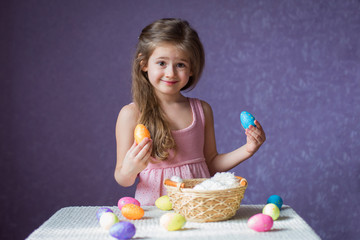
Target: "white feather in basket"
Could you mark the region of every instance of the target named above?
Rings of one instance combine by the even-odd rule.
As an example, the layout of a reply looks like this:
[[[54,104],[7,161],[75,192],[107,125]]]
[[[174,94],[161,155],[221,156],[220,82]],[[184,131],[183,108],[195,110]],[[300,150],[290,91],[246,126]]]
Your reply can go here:
[[[201,183],[196,185],[193,189],[196,190],[221,190],[233,188],[239,186],[240,179],[239,181],[239,179],[235,177],[234,173],[224,172],[218,172],[211,178],[206,180]]]

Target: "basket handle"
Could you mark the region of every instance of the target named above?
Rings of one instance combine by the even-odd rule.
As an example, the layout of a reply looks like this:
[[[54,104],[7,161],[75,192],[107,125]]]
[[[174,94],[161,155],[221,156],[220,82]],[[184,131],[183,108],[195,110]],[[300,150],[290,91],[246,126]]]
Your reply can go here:
[[[174,187],[178,187],[178,184],[180,183],[176,182],[175,182],[169,179],[165,179],[164,184],[170,186]],[[182,182],[180,185],[180,188],[184,188],[185,186],[184,182],[183,184]]]
[[[248,184],[246,179],[239,176],[236,176],[236,179],[237,177],[240,181],[240,185],[246,187]]]

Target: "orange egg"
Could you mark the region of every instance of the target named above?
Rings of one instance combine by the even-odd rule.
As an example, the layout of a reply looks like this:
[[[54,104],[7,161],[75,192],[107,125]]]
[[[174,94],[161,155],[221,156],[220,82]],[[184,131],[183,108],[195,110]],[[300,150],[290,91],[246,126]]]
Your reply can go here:
[[[147,138],[151,138],[150,133],[146,127],[142,124],[138,124],[135,128],[134,133],[134,137],[137,144],[139,144],[143,139],[147,137]]]
[[[124,217],[130,220],[134,220],[141,219],[144,215],[144,210],[140,207],[134,204],[127,204],[122,207],[121,212]]]

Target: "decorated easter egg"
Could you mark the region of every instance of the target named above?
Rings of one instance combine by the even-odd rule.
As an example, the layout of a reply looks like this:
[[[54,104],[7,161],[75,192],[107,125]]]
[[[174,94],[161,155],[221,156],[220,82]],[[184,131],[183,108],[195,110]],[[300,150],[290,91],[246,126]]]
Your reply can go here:
[[[146,127],[142,124],[138,124],[135,128],[134,133],[134,137],[137,144],[139,144],[143,139],[147,137],[147,138],[151,138],[150,133]]]
[[[185,217],[177,213],[171,212],[172,213],[167,213],[161,216],[160,221],[160,225],[169,231],[175,231],[180,229],[185,225],[186,221]]]
[[[100,220],[101,215],[106,212],[113,212],[110,208],[106,207],[102,207],[98,209],[96,213],[98,221],[99,220]]]
[[[255,119],[253,115],[246,111],[242,111],[240,115],[240,119],[241,123],[244,128],[245,129],[249,128],[250,125],[254,125],[252,126],[256,127],[255,122],[254,124]]]
[[[109,230],[115,223],[119,222],[119,220],[117,216],[112,212],[106,212],[102,214],[99,221],[101,227],[107,230]]]
[[[158,208],[162,210],[167,211],[172,209],[172,203],[170,202],[170,198],[166,195],[159,197],[155,202],[155,204]]]
[[[124,217],[128,219],[133,220],[141,219],[144,215],[144,211],[141,207],[134,204],[127,204],[122,207],[121,212]]]
[[[268,231],[272,228],[273,224],[273,219],[269,216],[265,214],[259,213],[249,218],[248,223],[247,222],[248,227],[258,232],[264,232]]]
[[[110,235],[115,238],[120,240],[129,239],[130,239],[135,235],[136,231],[135,225],[133,223],[125,221],[124,221],[117,223],[112,226],[109,231]]]
[[[280,211],[278,207],[276,207],[278,206],[272,203],[269,203],[268,205],[267,203],[263,209],[262,213],[271,216],[274,221],[278,219],[280,214]]]
[[[138,206],[140,206],[140,202],[134,198],[130,197],[122,197],[124,198],[120,198],[118,202],[118,208],[121,210],[124,205],[129,204],[134,204]]]
[[[267,203],[272,203],[276,205],[277,205],[277,206],[279,209],[280,211],[283,204],[283,201],[281,197],[277,195],[273,195],[269,197],[267,201]]]

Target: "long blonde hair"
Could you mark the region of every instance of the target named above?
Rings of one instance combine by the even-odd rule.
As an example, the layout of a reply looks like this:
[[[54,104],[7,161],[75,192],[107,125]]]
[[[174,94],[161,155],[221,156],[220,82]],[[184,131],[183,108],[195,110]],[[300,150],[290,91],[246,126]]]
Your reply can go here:
[[[164,112],[160,105],[152,86],[148,79],[147,74],[141,70],[146,66],[149,58],[157,46],[162,43],[171,43],[187,53],[190,59],[190,64],[192,75],[189,79],[188,83],[180,90],[190,90],[194,88],[200,78],[205,62],[205,56],[202,44],[196,31],[190,26],[188,22],[180,19],[169,18],[158,20],[147,26],[142,31],[137,46],[132,68],[132,89],[133,101],[139,107],[140,115],[138,122],[144,124],[150,132],[153,142],[152,156],[160,160],[166,160],[169,154],[168,149],[176,149],[176,144],[174,140]]]

